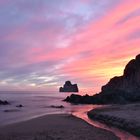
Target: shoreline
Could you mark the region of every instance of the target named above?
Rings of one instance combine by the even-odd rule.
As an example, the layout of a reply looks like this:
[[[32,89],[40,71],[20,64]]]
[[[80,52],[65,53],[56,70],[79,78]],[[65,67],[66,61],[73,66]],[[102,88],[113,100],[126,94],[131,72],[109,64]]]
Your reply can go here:
[[[134,135],[135,136],[140,137],[140,120],[135,117],[136,115],[139,116],[139,112],[137,112],[140,108],[140,104],[132,104],[128,105],[114,105],[106,107],[104,107],[92,110],[87,113],[88,117],[93,120],[96,120],[100,122],[108,125],[111,126],[124,130]],[[126,114],[128,115],[125,115]]]
[[[100,139],[105,140],[119,140],[119,138],[113,134],[113,133],[103,129],[97,128],[93,126],[92,126],[83,120],[72,115],[68,114],[57,114],[53,115],[47,115],[31,119],[32,120],[29,120],[17,123],[7,125],[3,126],[0,127],[0,139],[7,140],[10,138],[10,140],[21,140],[25,138],[28,140],[32,139],[41,140],[66,140],[64,139],[71,140],[76,140],[78,139],[83,140],[87,139],[88,140],[98,140]]]

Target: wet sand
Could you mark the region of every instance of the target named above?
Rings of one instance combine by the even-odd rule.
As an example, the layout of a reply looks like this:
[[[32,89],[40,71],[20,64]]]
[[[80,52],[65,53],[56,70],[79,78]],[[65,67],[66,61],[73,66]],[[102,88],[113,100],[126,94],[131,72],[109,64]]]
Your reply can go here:
[[[90,125],[84,121],[71,115],[65,114],[61,114],[57,115],[48,115],[36,118],[31,120],[13,124],[1,127],[0,128],[0,140],[120,140],[114,134],[108,131],[94,127]]]

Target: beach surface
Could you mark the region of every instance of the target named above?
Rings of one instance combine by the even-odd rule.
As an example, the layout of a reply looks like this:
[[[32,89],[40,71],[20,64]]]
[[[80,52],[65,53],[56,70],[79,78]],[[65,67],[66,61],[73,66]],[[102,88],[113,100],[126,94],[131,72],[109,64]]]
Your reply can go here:
[[[1,127],[0,128],[0,140],[119,140],[119,138],[115,136],[112,132],[94,127],[90,125],[84,121],[71,115],[67,114],[59,114],[55,115],[48,115],[40,117],[26,121],[18,123],[8,125]]]
[[[120,128],[129,132],[136,136],[140,137],[140,103],[136,103],[138,104],[134,104],[118,105],[111,105],[96,109],[94,109],[88,112],[88,115],[91,119],[100,121],[101,122],[109,125],[114,126],[118,128]]]

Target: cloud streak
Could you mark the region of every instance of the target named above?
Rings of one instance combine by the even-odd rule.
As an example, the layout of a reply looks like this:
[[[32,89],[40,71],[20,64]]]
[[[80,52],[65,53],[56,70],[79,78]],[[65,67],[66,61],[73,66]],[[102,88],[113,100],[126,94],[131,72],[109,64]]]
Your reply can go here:
[[[122,75],[124,67],[130,59],[134,58],[140,51],[139,43],[140,45],[140,4],[138,0],[119,1],[111,0],[81,0],[73,1],[75,0],[67,1],[61,0],[61,3],[56,0],[49,1],[47,0],[28,0],[30,1],[15,0],[12,3],[10,0],[0,1],[0,20],[2,21],[0,24],[0,81],[0,90],[16,90],[57,90],[57,87],[62,84],[66,80],[70,80],[79,83],[81,90],[85,89],[89,89],[96,92],[100,91],[100,87],[108,81],[112,77],[116,75]]]

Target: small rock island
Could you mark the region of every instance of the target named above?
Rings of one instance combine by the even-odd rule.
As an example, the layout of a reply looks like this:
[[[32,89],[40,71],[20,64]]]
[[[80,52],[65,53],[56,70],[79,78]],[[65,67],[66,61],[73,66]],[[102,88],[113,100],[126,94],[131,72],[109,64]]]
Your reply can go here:
[[[72,84],[71,81],[66,81],[63,87],[60,87],[59,92],[79,92],[79,90],[77,84]]]
[[[0,100],[0,105],[9,105],[9,102],[8,101],[4,101]]]

